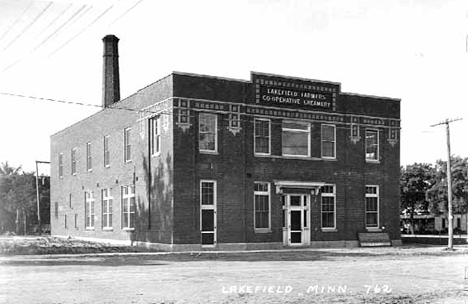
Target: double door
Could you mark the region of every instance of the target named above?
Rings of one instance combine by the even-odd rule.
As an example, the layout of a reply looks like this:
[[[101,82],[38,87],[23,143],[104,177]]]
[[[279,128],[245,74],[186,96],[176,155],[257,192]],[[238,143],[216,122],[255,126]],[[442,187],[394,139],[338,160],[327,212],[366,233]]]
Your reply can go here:
[[[287,246],[295,246],[310,245],[310,195],[302,194],[286,194],[282,196],[283,212],[283,244]]]

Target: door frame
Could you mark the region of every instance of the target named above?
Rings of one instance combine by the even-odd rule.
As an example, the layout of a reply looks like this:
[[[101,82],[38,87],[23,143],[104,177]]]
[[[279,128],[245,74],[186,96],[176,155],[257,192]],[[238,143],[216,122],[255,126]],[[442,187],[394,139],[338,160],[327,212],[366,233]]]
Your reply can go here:
[[[283,234],[283,245],[288,246],[305,246],[310,245],[310,229],[311,221],[310,210],[311,194],[301,194],[289,193],[287,194],[282,194],[282,205],[284,221]],[[291,233],[295,232],[299,232],[299,230],[291,230],[291,211],[300,212],[301,230],[301,243],[292,243]],[[300,205],[291,205],[291,197],[300,197]]]

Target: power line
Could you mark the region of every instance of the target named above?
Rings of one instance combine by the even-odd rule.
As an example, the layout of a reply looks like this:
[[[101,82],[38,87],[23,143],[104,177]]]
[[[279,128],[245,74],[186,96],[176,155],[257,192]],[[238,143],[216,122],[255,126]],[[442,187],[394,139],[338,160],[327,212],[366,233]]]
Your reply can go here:
[[[4,51],[7,49],[23,35],[36,21],[51,7],[53,3],[51,1],[36,17],[36,18],[29,23],[11,42],[4,48],[3,49],[2,51]]]
[[[84,28],[79,32],[63,44],[50,54],[49,54],[48,58],[50,57],[59,51],[64,47],[67,45],[92,26],[107,13],[112,9],[114,5],[112,5],[109,7],[95,19],[86,27]]]
[[[145,0],[140,0],[137,2],[131,7],[126,11],[119,17],[109,24],[108,26],[110,26],[114,24],[122,18],[132,10],[139,4],[143,1]]]
[[[120,106],[115,106],[111,105],[107,107],[104,107],[100,105],[92,104],[77,102],[68,101],[56,99],[39,97],[35,96],[26,95],[4,92],[0,92],[0,95],[10,96],[14,97],[18,97],[37,100],[46,101],[56,102],[66,104],[77,105],[82,106],[95,107],[103,109],[112,109],[123,110],[140,113],[141,112],[145,112],[155,114],[161,114],[161,113],[147,110],[134,109]],[[162,113],[163,114],[170,114],[168,113]]]
[[[22,13],[12,24],[3,34],[0,38],[0,41],[5,37],[16,24],[17,23],[21,20],[24,15],[29,9],[32,6],[33,2],[32,0],[27,7]]]
[[[45,27],[38,36],[42,35],[45,31],[51,27],[61,16],[72,7],[73,3],[70,3],[64,10]]]
[[[73,21],[80,12],[88,6],[86,5],[84,5],[76,11],[72,16],[61,25],[53,32],[48,36],[31,51],[33,52],[37,50],[37,49],[43,45],[50,39],[55,35],[63,28],[72,21]]]

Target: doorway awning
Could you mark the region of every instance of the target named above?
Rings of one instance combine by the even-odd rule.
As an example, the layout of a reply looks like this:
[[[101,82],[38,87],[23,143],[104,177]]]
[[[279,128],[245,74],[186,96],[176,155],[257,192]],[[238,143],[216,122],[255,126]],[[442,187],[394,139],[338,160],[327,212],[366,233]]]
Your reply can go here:
[[[279,194],[291,192],[294,189],[301,189],[302,191],[306,190],[310,190],[310,194],[315,195],[317,194],[320,188],[324,185],[325,185],[325,182],[309,182],[299,181],[279,180],[274,180],[274,183],[276,187],[276,193]]]

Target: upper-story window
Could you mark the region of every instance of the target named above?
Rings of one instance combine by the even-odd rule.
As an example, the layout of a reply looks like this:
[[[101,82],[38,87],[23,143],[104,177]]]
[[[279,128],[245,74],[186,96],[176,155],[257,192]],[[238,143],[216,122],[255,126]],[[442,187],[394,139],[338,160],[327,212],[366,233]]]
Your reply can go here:
[[[282,156],[297,156],[306,157],[310,156],[310,123],[287,121],[283,121],[282,126]]]
[[[371,161],[378,161],[379,159],[379,135],[378,130],[366,130],[365,133],[365,150],[366,160]]]
[[[254,150],[255,154],[268,155],[270,154],[270,120],[264,119],[255,119],[254,129]]]
[[[322,125],[321,129],[322,155],[323,158],[336,158],[336,127],[333,125]]]
[[[88,142],[86,145],[86,159],[87,159],[86,163],[87,171],[92,171],[92,146],[91,142]]]
[[[150,119],[150,145],[151,155],[156,155],[160,153],[161,143],[161,117],[157,116]]]
[[[131,160],[131,136],[130,138],[131,132],[131,128],[126,128],[124,131],[124,161],[126,162],[130,162]]]
[[[76,174],[76,148],[73,148],[71,151],[71,174],[74,175]]]
[[[63,153],[59,153],[58,158],[59,175],[60,178],[64,177],[63,176]]]
[[[199,150],[202,152],[217,152],[217,115],[211,114],[201,113],[199,116]]]
[[[110,167],[110,155],[109,138],[110,138],[108,134],[107,136],[104,136],[104,166],[106,167]]]

